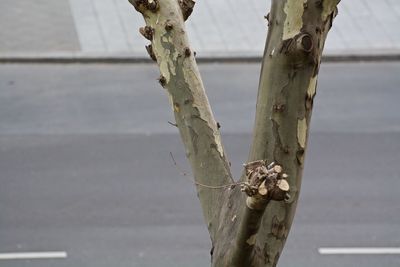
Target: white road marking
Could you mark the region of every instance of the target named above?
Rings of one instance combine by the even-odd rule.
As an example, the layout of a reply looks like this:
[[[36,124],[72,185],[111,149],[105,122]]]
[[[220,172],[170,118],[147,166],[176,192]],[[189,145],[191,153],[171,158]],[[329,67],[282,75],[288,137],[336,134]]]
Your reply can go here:
[[[400,247],[334,247],[336,248],[331,247],[327,247],[325,248],[319,248],[318,250],[319,254],[324,255],[329,255],[346,254],[351,255],[349,254],[358,255],[372,255],[383,254],[381,255],[388,254],[400,254]]]
[[[27,252],[7,253],[0,253],[0,260],[5,260],[24,259],[50,259],[61,258],[65,258],[67,257],[67,253],[63,251],[53,251],[51,252]]]

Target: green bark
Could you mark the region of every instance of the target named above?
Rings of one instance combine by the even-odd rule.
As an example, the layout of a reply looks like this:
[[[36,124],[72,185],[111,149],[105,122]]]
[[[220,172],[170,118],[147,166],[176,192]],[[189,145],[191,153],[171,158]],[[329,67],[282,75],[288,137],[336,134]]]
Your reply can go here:
[[[144,17],[147,26],[139,29],[143,36],[152,42],[146,48],[150,55],[158,64],[161,72],[160,83],[167,91],[183,143],[194,174],[198,194],[212,242],[212,266],[219,267],[231,266],[244,267],[276,266],[290,229],[298,200],[312,108],[317,84],[317,78],[323,46],[337,9],[338,0],[273,0],[269,17],[269,30],[263,60],[258,93],[253,140],[248,161],[252,162],[240,180],[245,192],[241,191],[239,186],[220,187],[234,182],[231,175],[228,161],[224,152],[218,127],[213,117],[193,54],[189,46],[184,23],[192,11],[194,4],[193,0],[129,0]],[[280,164],[279,168],[266,168],[265,163],[269,164],[273,162]],[[290,197],[283,202],[289,189]]]

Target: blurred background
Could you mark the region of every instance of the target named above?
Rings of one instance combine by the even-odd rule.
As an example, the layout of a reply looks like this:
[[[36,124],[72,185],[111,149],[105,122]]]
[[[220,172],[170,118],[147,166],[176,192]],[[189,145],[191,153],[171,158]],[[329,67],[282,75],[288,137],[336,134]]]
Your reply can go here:
[[[0,267],[45,267],[94,266],[98,267],[209,266],[210,242],[192,182],[180,175],[169,156],[171,151],[181,168],[189,170],[177,130],[168,123],[173,117],[166,95],[156,80],[159,74],[156,64],[142,63],[147,57],[144,47],[147,42],[138,33],[138,28],[144,25],[143,19],[126,1],[118,0],[0,0]],[[339,5],[339,14],[328,37],[316,96],[302,189],[297,214],[279,265],[285,267],[400,266],[400,106],[400,1],[343,0]],[[223,141],[235,175],[239,176],[248,152],[253,124],[261,57],[267,31],[264,15],[268,13],[270,1],[242,1],[203,0],[198,2],[187,24],[189,36],[198,59],[203,62],[199,66],[216,119],[222,126]],[[347,248],[359,248],[358,253]]]
[[[143,18],[137,14],[127,0],[61,0],[57,1],[45,0],[1,0],[0,16],[0,56],[57,56],[72,56],[87,57],[91,56],[110,57],[144,57],[146,40],[139,35],[138,28],[144,25]],[[251,0],[241,1],[204,0],[197,3],[192,16],[187,22],[189,36],[193,47],[199,57],[258,57],[262,55],[267,28],[265,16],[269,11],[270,1]],[[400,36],[398,28],[400,17],[400,3],[396,0],[353,0],[340,3],[339,15],[335,21],[335,25],[330,32],[324,55],[344,55],[399,54],[400,44]]]

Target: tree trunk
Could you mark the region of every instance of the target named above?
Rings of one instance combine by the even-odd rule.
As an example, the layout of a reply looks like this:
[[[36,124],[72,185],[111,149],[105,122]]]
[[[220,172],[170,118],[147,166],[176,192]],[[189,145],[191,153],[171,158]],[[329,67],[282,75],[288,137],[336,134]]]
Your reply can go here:
[[[218,127],[213,117],[196,64],[194,55],[189,46],[184,23],[192,11],[194,4],[193,0],[130,0],[135,9],[142,13],[147,25],[139,30],[151,43],[146,49],[159,66],[161,74],[159,81],[168,93],[176,120],[195,179],[198,194],[213,246],[211,250],[211,265],[217,267],[231,266],[243,267],[276,266],[292,223],[299,194],[310,120],[322,51],[327,34],[337,13],[338,0],[272,0],[271,13],[267,16],[269,28],[260,79],[252,146],[244,172],[239,182],[235,183],[231,175],[227,158],[224,152]]]

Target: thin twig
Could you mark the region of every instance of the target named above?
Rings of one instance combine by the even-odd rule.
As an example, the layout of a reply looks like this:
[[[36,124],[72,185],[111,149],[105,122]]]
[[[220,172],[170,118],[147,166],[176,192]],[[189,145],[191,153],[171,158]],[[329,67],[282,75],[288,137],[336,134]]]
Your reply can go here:
[[[175,127],[177,127],[179,126],[175,123],[168,121],[168,125],[169,124]]]
[[[220,189],[233,186],[245,184],[245,182],[240,182],[217,186],[206,185],[198,182],[192,177],[192,178],[190,181],[199,186],[200,186],[211,189]],[[172,152],[170,152],[170,156],[172,160],[174,165],[180,174],[185,177],[188,177],[187,173],[181,169],[179,167],[173,156]]]

